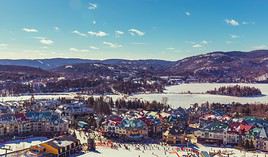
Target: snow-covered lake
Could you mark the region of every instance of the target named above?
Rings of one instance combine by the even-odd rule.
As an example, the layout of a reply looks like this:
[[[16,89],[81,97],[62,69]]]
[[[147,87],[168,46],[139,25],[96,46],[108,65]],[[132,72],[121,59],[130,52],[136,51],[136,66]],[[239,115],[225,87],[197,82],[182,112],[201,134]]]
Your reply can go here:
[[[226,103],[238,102],[243,103],[268,103],[268,84],[239,84],[237,85],[255,87],[260,89],[264,95],[265,96],[255,97],[241,97],[223,96],[219,95],[201,94],[180,94],[182,93],[186,93],[189,91],[192,93],[204,93],[209,90],[213,90],[214,88],[218,88],[222,86],[233,86],[238,84],[232,84],[210,83],[193,83],[191,84],[185,84],[170,86],[166,87],[165,93],[161,94],[141,94],[132,96],[132,98],[140,98],[144,100],[151,101],[155,100],[161,102],[163,98],[163,97],[167,97],[168,101],[166,102],[169,104],[173,107],[189,107],[191,103],[192,104],[197,103],[213,102]]]
[[[56,93],[54,94],[35,94],[34,97],[36,99],[58,99],[60,97],[72,98],[77,95],[74,93]],[[2,102],[9,101],[19,101],[32,99],[30,98],[33,96],[29,95],[25,95],[21,96],[14,96],[0,97],[0,101],[4,101]]]
[[[139,94],[127,97],[130,99],[136,99],[134,98],[142,99],[147,101],[151,101],[155,100],[161,102],[164,97],[168,99],[167,103],[171,106],[175,108],[176,107],[188,107],[192,104],[197,103],[213,102],[226,103],[238,102],[243,103],[268,103],[268,84],[239,84],[237,85],[255,87],[260,89],[264,95],[259,97],[241,97],[223,96],[219,95],[201,94],[180,94],[182,93],[186,93],[189,91],[192,93],[204,93],[208,90],[213,90],[214,88],[218,88],[222,86],[233,86],[238,84],[214,83],[192,83],[190,84],[185,84],[170,86],[166,87],[166,89],[163,94]],[[52,99],[52,98],[56,99],[62,97],[72,98],[77,95],[74,93],[55,93],[57,94],[41,95],[35,95],[35,99]],[[21,96],[17,97],[0,97],[0,101],[10,101],[29,100],[32,96]],[[107,95],[115,99],[119,98],[123,96],[117,95]],[[98,97],[97,95],[94,97]]]

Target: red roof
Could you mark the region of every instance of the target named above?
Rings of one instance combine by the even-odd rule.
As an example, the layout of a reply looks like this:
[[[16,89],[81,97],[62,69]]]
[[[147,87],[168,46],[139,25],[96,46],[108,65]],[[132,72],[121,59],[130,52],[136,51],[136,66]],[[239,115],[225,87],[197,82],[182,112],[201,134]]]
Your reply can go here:
[[[242,131],[247,132],[253,128],[254,127],[250,125],[240,124],[239,126],[239,130]]]
[[[112,115],[114,116],[109,117],[109,120],[119,122],[121,122],[123,118],[122,118],[118,116]]]

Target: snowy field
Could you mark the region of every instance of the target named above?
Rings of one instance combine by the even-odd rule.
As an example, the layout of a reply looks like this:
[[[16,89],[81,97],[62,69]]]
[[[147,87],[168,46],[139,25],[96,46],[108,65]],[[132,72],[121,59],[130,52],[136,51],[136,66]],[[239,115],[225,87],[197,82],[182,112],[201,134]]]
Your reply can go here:
[[[168,104],[174,108],[178,107],[182,107],[186,108],[190,106],[190,104],[199,103],[211,102],[228,103],[236,102],[245,103],[268,103],[268,84],[239,84],[237,85],[255,87],[260,89],[265,96],[253,97],[239,97],[225,96],[217,95],[203,94],[208,90],[213,90],[214,88],[218,88],[222,86],[233,86],[238,84],[232,84],[210,83],[192,83],[190,84],[185,84],[170,86],[166,87],[166,89],[163,94],[139,94],[127,97],[130,99],[137,99],[135,98],[151,101],[155,100],[161,102],[164,96],[168,98]],[[60,97],[72,98],[77,95],[74,93],[55,93],[57,94],[43,95],[35,95],[35,99],[56,99]],[[17,97],[0,97],[0,101],[10,101],[29,100],[32,96],[21,96]],[[106,95],[115,99],[122,97],[121,95]],[[192,93],[199,93],[197,94],[181,94],[189,91]],[[93,97],[98,97],[97,95]]]
[[[118,150],[109,148],[97,148],[97,152],[90,152],[79,157],[86,157],[90,156],[91,157],[182,157],[188,153],[185,151],[176,151],[177,149],[173,147],[169,147],[155,146],[156,147],[145,151],[139,150],[135,150],[135,148],[133,147],[129,147],[132,149],[128,150],[127,150],[123,148],[119,148]],[[213,152],[221,152],[222,157],[227,157],[229,154],[229,157],[264,157],[268,156],[268,154],[263,153],[261,152],[257,153],[253,152],[248,152],[237,150],[238,149],[226,148],[202,147],[201,146],[200,151]],[[220,154],[215,156],[220,157]],[[199,157],[203,156],[199,155]]]
[[[162,149],[158,150],[159,149],[155,150],[157,149],[143,151],[135,150],[133,147],[129,150],[128,150],[121,148],[117,149],[119,150],[107,148],[101,148],[96,151],[100,151],[98,153],[94,152],[90,152],[86,154],[79,156],[82,157],[119,157],[177,157],[177,156],[171,149],[170,151],[168,150],[166,151]],[[180,157],[182,155],[186,155],[186,152],[182,153],[179,153]]]
[[[56,99],[60,97],[72,98],[77,95],[74,93],[54,93],[52,94],[35,94],[34,97],[36,99]],[[33,96],[29,95],[24,95],[22,96],[14,96],[0,97],[0,101],[19,101],[32,99],[30,98]]]
[[[165,93],[181,93],[185,92],[190,91],[193,93],[204,93],[208,90],[213,90],[214,88],[218,88],[224,86],[236,86],[234,85],[246,86],[258,88],[265,94],[265,93],[268,94],[268,84],[257,84],[239,83],[191,83],[189,84],[185,84],[170,86],[166,87]]]
[[[209,90],[213,90],[214,88],[218,88],[222,86],[233,86],[238,84],[231,84],[211,83],[194,83],[190,84],[185,84],[170,86],[166,87],[165,93],[163,94],[143,94],[132,96],[132,98],[140,98],[145,100],[150,101],[156,100],[161,102],[164,96],[168,98],[168,104],[169,104],[173,107],[189,107],[190,104],[199,103],[212,102],[227,103],[237,102],[244,103],[268,103],[268,84],[239,84],[237,85],[245,86],[249,86],[259,88],[265,96],[255,97],[241,97],[223,96],[219,95],[201,94],[183,94],[181,93],[186,93],[189,91],[192,93],[204,93]]]
[[[46,137],[32,137],[34,138],[30,138],[18,140],[11,140],[7,142],[3,143],[0,144],[0,148],[8,148],[12,149],[7,152],[12,152],[25,149],[28,148],[29,148],[34,145],[37,145],[44,142],[48,140]],[[0,155],[1,157],[4,153],[5,155],[5,150],[1,149],[0,150]]]
[[[142,145],[140,144],[121,144],[121,146],[116,149],[113,149],[109,147],[99,146],[96,147],[97,151],[95,152],[90,152],[79,156],[82,157],[187,157],[182,155],[187,155],[187,151],[190,152],[192,151],[178,149],[178,147],[166,146],[161,145],[157,144]],[[223,157],[227,157],[229,153],[229,157],[268,157],[268,154],[261,152],[255,153],[257,152],[249,152],[241,151],[237,149],[229,148],[224,148],[210,147],[199,144],[197,145],[199,146],[192,146],[197,149],[199,153],[202,152],[218,152],[220,151],[224,156],[220,156]],[[86,137],[84,132],[78,133],[80,132],[76,132],[77,139],[78,138],[81,142],[82,143],[86,143],[85,137]],[[203,156],[199,155],[200,156],[192,156],[195,157],[205,157],[207,156]],[[114,143],[114,144],[118,146],[118,143]],[[125,148],[126,145],[128,149]]]

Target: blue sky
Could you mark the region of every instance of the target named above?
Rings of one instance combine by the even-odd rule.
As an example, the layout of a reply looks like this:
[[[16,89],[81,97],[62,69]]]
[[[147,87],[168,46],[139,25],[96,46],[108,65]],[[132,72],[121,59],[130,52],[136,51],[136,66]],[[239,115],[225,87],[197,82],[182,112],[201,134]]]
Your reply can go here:
[[[46,58],[65,57],[99,59],[116,58],[139,59],[154,59],[177,60],[185,57],[213,51],[224,51],[235,50],[248,51],[256,49],[268,49],[268,22],[267,18],[268,12],[268,1],[262,0],[148,0],[2,0],[0,6],[0,58],[16,59],[19,58]]]

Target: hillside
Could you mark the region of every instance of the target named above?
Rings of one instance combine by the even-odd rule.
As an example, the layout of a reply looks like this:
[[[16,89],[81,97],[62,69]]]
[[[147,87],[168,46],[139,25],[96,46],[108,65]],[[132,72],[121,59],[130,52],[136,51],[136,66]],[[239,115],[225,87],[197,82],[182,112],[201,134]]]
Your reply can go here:
[[[22,79],[24,80],[36,78],[40,77],[41,78],[48,77],[52,75],[52,73],[38,68],[28,67],[24,66],[8,65],[0,65],[0,80],[18,80]]]
[[[267,79],[268,75],[268,50],[257,50],[259,51],[243,52],[236,51],[230,52],[215,52],[186,58],[182,60],[177,61],[176,64],[167,70],[167,73],[181,76],[190,78],[189,77],[204,81],[232,82],[255,81],[255,80],[259,81],[263,81]]]
[[[32,67],[46,69],[44,70],[54,69],[65,65],[76,64],[81,64],[85,63],[94,64],[105,64],[116,65],[120,64],[129,65],[134,65],[138,66],[138,65],[150,67],[159,68],[164,68],[169,66],[174,62],[169,61],[157,60],[131,60],[117,59],[97,60],[86,59],[72,58],[53,58],[51,59],[32,59],[34,60],[28,59],[20,59],[16,60],[4,59],[0,59],[0,65],[8,65],[27,66]]]
[[[61,75],[76,76],[101,76],[105,77],[106,76],[127,77],[140,77],[158,75],[159,72],[164,71],[172,66],[173,63],[168,61],[154,60],[121,60],[117,59],[117,60],[113,59],[115,60],[107,60],[101,61],[97,63],[91,63],[71,64],[62,66],[52,69],[53,72],[63,74]]]
[[[204,81],[215,82],[266,82],[268,77],[268,50],[255,50],[257,51],[245,52],[236,51],[226,52],[215,52],[189,57],[175,62],[160,60],[134,60],[116,59],[100,60],[78,59],[65,59],[61,58],[32,60],[0,60],[0,64],[3,64],[2,69],[6,69],[7,65],[17,65],[17,67],[13,66],[12,70],[6,70],[6,72],[17,72],[20,70],[26,70],[24,66],[35,67],[35,69],[26,69],[45,74],[49,73],[39,68],[42,68],[55,74],[59,74],[72,77],[79,76],[87,77],[90,76],[111,76],[130,77],[157,76],[178,76],[185,80],[189,79],[204,82]],[[23,68],[19,69],[19,66],[23,66]]]

